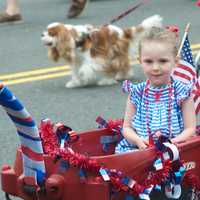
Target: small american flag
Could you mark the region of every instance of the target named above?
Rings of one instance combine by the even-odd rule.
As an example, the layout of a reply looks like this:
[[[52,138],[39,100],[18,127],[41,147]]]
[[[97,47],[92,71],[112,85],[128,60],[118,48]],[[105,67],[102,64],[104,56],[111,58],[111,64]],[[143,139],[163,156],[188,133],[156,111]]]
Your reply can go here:
[[[200,110],[200,76],[197,80],[197,81],[194,87],[194,96],[195,110],[196,114],[198,114]]]
[[[173,73],[173,77],[187,84],[193,82],[194,86],[194,92],[193,90],[194,96],[195,110],[196,114],[198,114],[200,110],[200,91],[199,93],[200,87],[200,79],[197,78],[197,75],[193,60],[192,53],[190,46],[189,38],[188,37],[188,33],[187,33],[183,42],[183,45],[180,54],[181,54],[181,58],[179,63],[177,67],[174,69]]]
[[[178,65],[175,69],[173,73],[173,76],[177,79],[187,84],[193,82],[195,83],[197,78],[196,70],[195,69],[192,54],[188,37],[188,35],[187,35],[183,43],[183,46],[181,50],[181,57],[180,61]]]

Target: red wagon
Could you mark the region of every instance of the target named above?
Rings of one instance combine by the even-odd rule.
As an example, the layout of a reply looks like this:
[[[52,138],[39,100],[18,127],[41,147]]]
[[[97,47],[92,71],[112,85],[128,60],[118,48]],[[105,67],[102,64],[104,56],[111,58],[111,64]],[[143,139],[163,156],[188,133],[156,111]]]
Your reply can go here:
[[[45,182],[39,187],[24,182],[22,158],[22,153],[20,147],[17,151],[15,163],[13,167],[6,165],[2,166],[1,175],[2,189],[6,194],[7,200],[11,194],[26,200],[34,200],[38,199],[43,200],[65,200],[69,199],[78,200],[94,200],[92,199],[107,200],[113,199],[120,200],[124,199],[128,192],[130,192],[131,185],[120,180],[126,177],[131,177],[137,180],[137,185],[141,186],[147,180],[152,181],[149,177],[152,165],[158,155],[158,151],[156,147],[151,147],[146,150],[129,152],[130,153],[114,154],[115,141],[111,143],[105,148],[102,138],[117,138],[116,132],[112,129],[108,127],[83,132],[77,135],[73,134],[70,135],[71,139],[67,146],[71,148],[59,151],[60,155],[59,158],[58,152],[50,155],[48,151],[45,155],[44,153],[44,158],[46,169],[46,175]],[[199,189],[198,180],[200,172],[200,159],[199,155],[200,149],[200,136],[195,136],[189,141],[177,145],[180,155],[180,160],[183,161],[183,165],[186,170],[185,177],[188,178],[188,174],[194,178],[189,180],[189,182],[194,189]],[[45,132],[40,134],[42,138],[54,132],[53,125],[48,119],[47,122],[43,122],[40,130]],[[156,172],[153,171],[165,179],[166,167],[164,167]],[[98,173],[100,167],[107,170],[108,180],[102,174]],[[45,152],[45,142],[52,141],[52,137],[55,139],[55,135],[42,142],[43,143]],[[135,196],[135,191],[144,190],[141,188],[134,188],[133,192],[129,194]],[[86,174],[80,174],[80,169],[84,170]],[[134,186],[134,181],[132,181],[132,189]],[[56,144],[52,144],[56,148]],[[168,162],[168,167],[171,166]],[[51,128],[46,129],[47,126]]]

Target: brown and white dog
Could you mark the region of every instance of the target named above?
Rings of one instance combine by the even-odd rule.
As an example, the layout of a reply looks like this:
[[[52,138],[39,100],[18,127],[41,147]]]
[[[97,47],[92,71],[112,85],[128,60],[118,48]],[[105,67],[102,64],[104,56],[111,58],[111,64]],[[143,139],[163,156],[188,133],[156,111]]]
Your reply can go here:
[[[79,87],[93,84],[100,85],[109,85],[116,84],[118,80],[121,80],[133,77],[133,69],[130,62],[130,55],[135,55],[138,41],[144,32],[153,26],[162,26],[162,17],[155,15],[146,19],[139,25],[124,29],[113,25],[104,26],[95,28],[91,25],[66,25],[59,23],[53,23],[48,26],[46,31],[42,33],[42,40],[44,45],[48,46],[48,54],[51,59],[55,61],[59,60],[61,58],[65,60],[72,70],[72,77],[70,81],[65,84],[67,88]]]

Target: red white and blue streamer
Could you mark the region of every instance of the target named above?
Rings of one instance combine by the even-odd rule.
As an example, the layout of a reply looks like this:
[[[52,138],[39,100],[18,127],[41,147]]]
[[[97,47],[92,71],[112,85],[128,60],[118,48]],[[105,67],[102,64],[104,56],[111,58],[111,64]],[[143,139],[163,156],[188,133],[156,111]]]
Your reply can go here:
[[[25,176],[30,176],[34,178],[36,182],[37,183],[38,183],[42,182],[45,176],[45,166],[43,156],[43,149],[41,140],[37,126],[31,115],[29,113],[19,100],[15,97],[9,89],[5,87],[3,87],[0,91],[0,103],[14,124],[17,130],[18,135],[20,139],[23,161],[23,172]]]

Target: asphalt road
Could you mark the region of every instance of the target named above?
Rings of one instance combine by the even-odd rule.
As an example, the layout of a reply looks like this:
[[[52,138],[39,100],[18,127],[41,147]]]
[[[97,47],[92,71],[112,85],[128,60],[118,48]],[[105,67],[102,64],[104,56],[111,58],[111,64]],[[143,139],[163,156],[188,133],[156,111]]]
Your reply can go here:
[[[61,22],[73,24],[84,24],[89,23],[99,25],[107,23],[121,12],[138,2],[135,0],[96,0],[90,2],[82,15],[75,19],[66,19],[66,14],[69,4],[67,0],[38,0],[34,1],[28,0],[20,0],[21,11],[23,16],[23,22],[13,24],[9,23],[0,25],[0,80],[4,81],[14,93],[19,98],[34,117],[38,123],[42,119],[47,117],[52,119],[55,122],[61,121],[70,126],[77,131],[81,131],[97,127],[95,120],[99,114],[106,119],[111,118],[122,118],[125,106],[126,95],[122,94],[120,84],[108,87],[91,87],[75,89],[67,89],[64,86],[69,77],[66,73],[66,69],[64,62],[54,63],[47,58],[47,51],[42,45],[40,39],[40,35],[47,25],[52,22]],[[200,26],[199,22],[200,14],[200,8],[195,6],[195,0],[152,0],[115,24],[123,27],[135,25],[139,23],[145,18],[155,14],[163,15],[164,21],[164,25],[170,25],[174,24],[179,26],[181,35],[183,33],[185,25],[189,22],[191,23],[190,36],[190,40],[194,47],[199,48],[200,38],[199,39]],[[0,166],[4,163],[12,164],[15,156],[15,152],[19,142],[13,126],[3,110],[0,110],[0,130],[1,134],[0,141]],[[139,67],[135,65],[135,77],[133,81],[139,81],[145,79]],[[6,3],[5,2],[1,1],[0,5],[1,11]],[[3,193],[0,191],[0,198],[3,199]],[[49,71],[55,68],[55,73]]]

